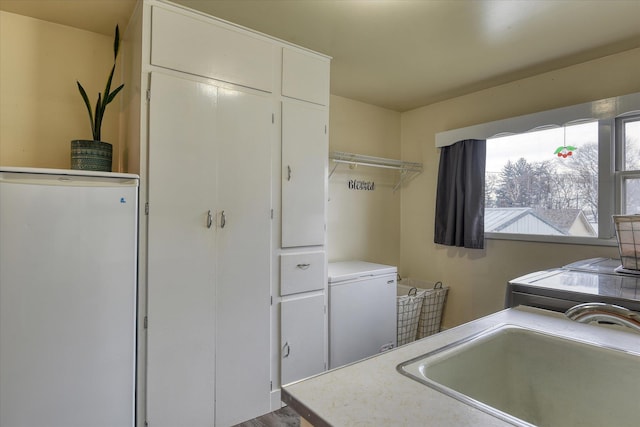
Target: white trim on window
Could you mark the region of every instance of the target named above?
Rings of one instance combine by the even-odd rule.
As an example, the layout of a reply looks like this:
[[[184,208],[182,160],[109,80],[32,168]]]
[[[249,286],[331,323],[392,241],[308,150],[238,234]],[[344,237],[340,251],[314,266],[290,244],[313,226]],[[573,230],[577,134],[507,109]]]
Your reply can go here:
[[[525,115],[437,133],[435,137],[435,146],[439,148],[453,144],[458,141],[469,139],[486,139],[495,137],[502,134],[517,134],[549,127],[560,127],[585,120],[606,120],[640,112],[640,92],[596,101]]]
[[[617,241],[615,237],[607,238],[571,236],[558,236],[544,235],[524,234],[502,233],[488,232],[484,234],[486,239],[497,240],[504,240],[521,241],[547,243],[584,245],[603,246],[617,246]]]
[[[616,205],[615,176],[615,149],[614,132],[615,118],[599,119],[598,157],[598,239],[609,239],[613,238],[615,244],[615,231],[612,216],[615,212]]]

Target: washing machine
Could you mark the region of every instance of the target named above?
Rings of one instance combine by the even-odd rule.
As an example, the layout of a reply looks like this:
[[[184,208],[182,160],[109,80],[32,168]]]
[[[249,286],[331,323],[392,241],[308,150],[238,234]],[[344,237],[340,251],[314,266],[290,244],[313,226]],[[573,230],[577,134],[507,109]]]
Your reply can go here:
[[[588,302],[602,302],[622,306],[634,311],[640,311],[640,274],[630,274],[620,270],[620,260],[609,258],[593,258],[575,262],[561,267],[531,273],[509,281],[507,285],[505,304],[505,308],[526,305],[555,311],[564,312],[575,305]]]

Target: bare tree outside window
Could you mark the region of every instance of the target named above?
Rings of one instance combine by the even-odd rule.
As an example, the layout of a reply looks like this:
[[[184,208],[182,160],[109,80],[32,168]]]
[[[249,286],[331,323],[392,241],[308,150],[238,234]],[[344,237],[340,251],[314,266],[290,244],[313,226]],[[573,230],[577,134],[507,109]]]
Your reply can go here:
[[[486,201],[485,225],[492,224],[488,232],[521,232],[529,234],[597,235],[598,207],[598,165],[597,122],[559,128],[487,140],[487,167],[485,197]],[[558,148],[567,146],[576,147],[568,156],[553,155]],[[501,164],[500,171],[494,170]]]

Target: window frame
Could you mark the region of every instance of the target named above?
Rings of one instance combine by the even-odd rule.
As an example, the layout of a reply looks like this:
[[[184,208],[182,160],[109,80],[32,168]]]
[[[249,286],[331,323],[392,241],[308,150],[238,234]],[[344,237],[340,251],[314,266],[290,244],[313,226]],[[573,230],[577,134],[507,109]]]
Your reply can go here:
[[[557,236],[526,234],[485,232],[485,238],[492,240],[507,240],[562,244],[601,246],[617,246],[612,216],[621,211],[623,179],[631,174],[617,170],[622,159],[621,148],[623,133],[620,128],[626,120],[640,117],[640,92],[627,95],[520,116],[443,132],[436,134],[435,142],[436,147],[443,147],[464,139],[488,139],[506,134],[516,134],[548,127],[560,127],[583,121],[598,121],[598,214],[600,219],[598,225],[598,237],[574,236]],[[640,171],[635,171],[635,177],[640,178]],[[609,217],[608,221],[601,220]]]
[[[614,171],[615,181],[615,192],[616,196],[615,203],[617,213],[621,213],[626,206],[626,202],[625,198],[626,192],[626,180],[631,179],[640,179],[640,169],[632,170],[627,170],[625,165],[626,161],[625,157],[626,153],[625,144],[626,140],[625,125],[629,122],[636,122],[640,121],[640,112],[635,111],[620,116],[615,119],[615,167]]]

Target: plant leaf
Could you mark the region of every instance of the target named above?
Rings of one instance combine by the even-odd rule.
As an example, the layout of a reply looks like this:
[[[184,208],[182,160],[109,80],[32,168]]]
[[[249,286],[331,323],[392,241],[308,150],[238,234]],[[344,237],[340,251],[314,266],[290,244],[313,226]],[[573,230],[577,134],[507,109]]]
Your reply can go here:
[[[114,46],[114,63],[116,59],[119,49],[119,43],[120,41],[119,28],[117,24],[115,29]]]
[[[119,91],[123,89],[124,85],[125,84],[122,84],[112,92],[109,95],[107,100],[104,104],[105,106],[110,103],[112,102],[115,97],[119,92]]]
[[[77,80],[77,85],[81,95],[83,99],[89,115],[92,135],[95,135],[94,118],[92,113],[92,109],[87,95],[86,92],[80,83]]]
[[[104,93],[105,95],[102,102],[103,102],[103,113],[106,106],[108,103],[107,99],[110,92],[111,84],[115,69],[115,63],[114,63],[109,76],[107,82]]]
[[[95,125],[93,135],[94,140],[100,141],[101,133],[101,126],[103,113],[104,111],[102,107],[101,98],[101,93],[99,93],[95,109]]]

